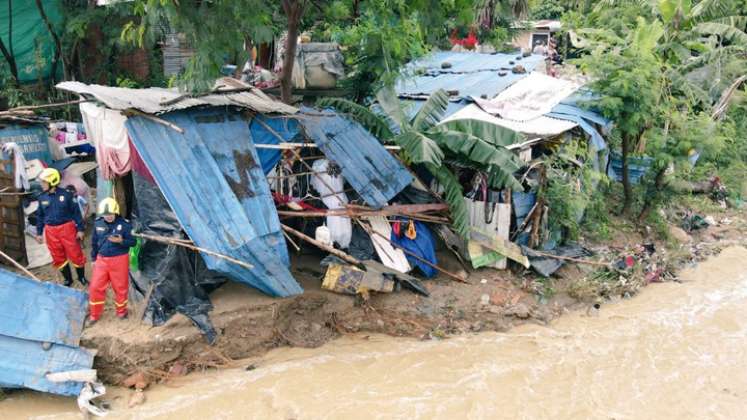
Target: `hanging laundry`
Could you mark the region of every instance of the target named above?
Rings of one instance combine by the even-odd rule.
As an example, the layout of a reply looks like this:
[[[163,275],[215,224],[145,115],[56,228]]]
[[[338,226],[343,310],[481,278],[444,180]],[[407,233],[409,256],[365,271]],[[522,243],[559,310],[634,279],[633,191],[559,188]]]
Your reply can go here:
[[[29,191],[30,187],[29,178],[26,171],[26,161],[22,151],[19,145],[13,142],[2,144],[2,151],[7,154],[12,155],[14,159],[14,184],[15,188],[22,188]]]
[[[401,247],[434,265],[437,265],[437,258],[435,252],[435,244],[431,233],[428,227],[422,222],[406,219],[402,220],[402,227],[399,235],[392,230],[391,241]],[[422,261],[408,254],[407,259],[412,266],[416,267],[428,278],[434,277],[437,273],[436,269],[426,264]],[[411,239],[406,232],[409,228],[406,227],[412,222],[415,235],[415,239]]]
[[[112,110],[88,102],[79,104],[88,138],[96,149],[96,156],[101,171],[105,179],[111,179],[125,174],[130,171],[132,162],[127,131],[124,125],[127,118],[118,111]]]
[[[153,184],[155,184],[155,180],[147,167],[140,156],[131,140],[128,139],[129,147],[130,151],[131,169],[148,181]]]
[[[328,209],[344,209],[348,203],[348,199],[344,192],[344,181],[339,171],[333,171],[334,167],[325,159],[317,159],[312,166],[312,169],[315,173],[311,180],[312,187],[320,194],[322,201]],[[350,243],[352,235],[352,225],[351,221],[348,217],[336,216],[326,216],[326,225],[330,231],[332,240],[338,244],[341,248],[347,248]]]

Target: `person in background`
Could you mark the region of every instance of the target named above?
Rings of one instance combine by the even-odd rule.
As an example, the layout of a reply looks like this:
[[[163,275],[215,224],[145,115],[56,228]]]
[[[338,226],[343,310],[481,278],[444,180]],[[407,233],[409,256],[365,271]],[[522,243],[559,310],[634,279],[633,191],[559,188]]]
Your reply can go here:
[[[115,300],[116,315],[121,319],[127,318],[128,312],[127,308],[129,284],[129,248],[136,245],[136,240],[133,236],[131,223],[120,216],[120,209],[118,203],[112,198],[105,198],[99,203],[98,210],[99,217],[95,222],[92,242],[91,259],[93,263],[93,275],[89,290],[89,304],[90,314],[88,322],[89,326],[97,322],[100,318],[103,311],[106,298],[106,291],[110,283],[114,292]]]
[[[532,53],[536,55],[545,55],[547,54],[547,50],[545,46],[544,42],[538,40],[535,43],[534,49],[533,49]]]
[[[39,174],[38,178],[44,191],[39,197],[39,207],[37,211],[37,234],[36,239],[40,244],[45,242],[52,257],[52,265],[62,273],[65,286],[71,286],[73,282],[70,264],[75,267],[79,283],[83,285],[88,285],[85,276],[85,258],[81,246],[84,236],[84,227],[80,210],[72,193],[62,188],[58,188],[60,181],[60,174],[56,169],[46,168]]]
[[[85,226],[86,217],[88,212],[88,206],[87,202],[85,198],[77,194],[76,186],[72,185],[69,185],[65,188],[73,194],[75,201],[78,206],[80,210],[84,226]]]

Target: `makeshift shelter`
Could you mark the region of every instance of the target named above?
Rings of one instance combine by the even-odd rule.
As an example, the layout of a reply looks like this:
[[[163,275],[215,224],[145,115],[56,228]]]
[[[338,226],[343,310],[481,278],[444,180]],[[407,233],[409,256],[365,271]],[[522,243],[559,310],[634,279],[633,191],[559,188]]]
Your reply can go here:
[[[592,151],[591,158],[595,169],[603,173],[607,164],[608,150],[602,134],[609,128],[610,122],[593,112],[578,105],[587,97],[580,81],[556,78],[534,71],[547,58],[540,55],[514,55],[447,52],[433,54],[408,65],[406,71],[396,84],[398,97],[411,105],[406,109],[413,115],[431,94],[441,88],[449,93],[450,100],[445,117],[440,124],[469,131],[475,121],[486,122],[496,127],[501,139],[494,144],[516,152],[522,160],[528,163],[538,156],[536,152],[546,142],[560,143],[575,136],[588,139]],[[475,267],[486,266],[506,268],[502,254],[518,261],[525,261],[524,253],[508,241],[512,237],[520,242],[526,240],[519,232],[527,227],[528,218],[532,217],[535,224],[544,209],[536,210],[536,195],[531,191],[491,191],[485,185],[485,179],[477,173],[472,182],[474,188],[465,198],[470,214],[470,225],[485,239],[498,238],[496,245],[502,249],[500,254],[488,249],[471,238],[464,250]],[[518,178],[526,179],[528,172]]]
[[[211,95],[192,96],[166,89],[129,89],[65,82],[57,86],[105,105],[90,111],[91,104],[80,105],[87,126],[115,124],[108,129],[88,131],[102,134],[94,137],[101,166],[113,177],[131,177],[133,216],[136,230],[143,234],[170,238],[177,241],[192,240],[197,247],[212,253],[201,252],[201,259],[183,249],[146,240],[139,253],[139,271],[133,274],[136,292],[151,297],[146,314],[156,324],[162,323],[176,311],[186,314],[201,328],[211,342],[216,335],[207,317],[210,306],[208,293],[227,279],[247,284],[273,296],[290,296],[303,291],[291,274],[287,248],[273,200],[281,195],[271,191],[265,174],[277,166],[283,151],[296,153],[305,148],[319,148],[329,161],[340,167],[344,178],[369,206],[382,207],[413,180],[406,169],[384,149],[378,141],[361,127],[333,113],[294,108],[273,100],[257,90],[232,79],[220,79]],[[121,147],[123,134],[131,147]],[[103,181],[98,194],[106,189]]]

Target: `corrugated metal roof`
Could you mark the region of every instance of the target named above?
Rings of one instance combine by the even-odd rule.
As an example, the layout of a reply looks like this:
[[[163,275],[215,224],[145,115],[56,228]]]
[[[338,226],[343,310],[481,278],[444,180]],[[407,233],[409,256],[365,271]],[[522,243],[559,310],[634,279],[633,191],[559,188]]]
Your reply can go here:
[[[515,121],[494,116],[484,111],[474,104],[466,107],[444,120],[443,122],[458,120],[474,120],[483,121],[504,127],[516,132],[543,137],[551,137],[562,133],[576,127],[576,123],[570,121],[543,116],[538,117],[527,121]]]
[[[18,275],[12,272],[0,269],[0,326],[0,335],[8,336],[23,339],[77,346],[83,329],[88,302],[88,298],[86,294],[77,290],[65,287],[52,283],[41,282]]]
[[[50,382],[46,378],[45,374],[92,368],[94,353],[78,347],[87,311],[88,298],[87,294],[74,289],[51,283],[35,281],[0,268],[0,386],[12,388],[24,387],[40,391],[70,396],[77,396],[84,384],[70,381],[59,383]],[[42,343],[50,343],[46,350]]]
[[[229,78],[225,78],[217,80],[215,86],[221,90],[227,90],[241,88],[251,88],[251,90],[227,94],[214,94],[197,97],[189,97],[175,89],[155,88],[135,89],[95,85],[87,85],[83,83],[67,81],[55,85],[59,89],[75,93],[83,96],[95,98],[111,109],[118,110],[136,109],[148,114],[160,114],[200,106],[235,106],[249,109],[259,113],[271,113],[294,114],[297,109],[269,97],[259,89],[253,88],[237,80]],[[166,102],[184,97],[177,102],[170,104]]]
[[[574,93],[578,86],[568,81],[551,77],[533,72],[531,76],[523,79],[499,94],[494,99],[467,106],[444,120],[444,122],[461,119],[472,119],[489,122],[521,133],[546,137],[554,136],[569,130],[577,126],[577,122],[567,119],[560,119],[545,115],[549,112],[566,97]]]
[[[306,108],[298,120],[305,132],[318,146],[327,158],[341,167],[343,177],[370,206],[377,208],[385,206],[397,194],[413,181],[412,176],[403,165],[388,152],[374,136],[359,124],[330,111],[320,113]]]
[[[544,61],[545,56],[533,55],[524,58],[520,53],[512,54],[491,54],[452,52],[437,52],[410,63],[405,67],[404,76],[397,80],[395,90],[400,97],[419,98],[425,98],[437,90],[458,91],[457,98],[463,99],[485,95],[489,100],[517,81],[525,77]],[[510,70],[516,65],[522,65],[528,73],[515,74]],[[449,63],[450,67],[442,68],[445,63]],[[498,72],[505,72],[505,76],[500,76]]]
[[[187,234],[199,246],[251,264],[255,267],[250,269],[207,255],[202,255],[209,269],[222,273],[233,280],[247,284],[273,296],[288,296],[301,293],[301,288],[290,273],[284,239],[280,230],[278,217],[254,146],[250,141],[249,124],[240,114],[219,108],[182,111],[166,114],[161,117],[185,129],[184,134],[142,117],[130,117],[126,123],[131,139]]]

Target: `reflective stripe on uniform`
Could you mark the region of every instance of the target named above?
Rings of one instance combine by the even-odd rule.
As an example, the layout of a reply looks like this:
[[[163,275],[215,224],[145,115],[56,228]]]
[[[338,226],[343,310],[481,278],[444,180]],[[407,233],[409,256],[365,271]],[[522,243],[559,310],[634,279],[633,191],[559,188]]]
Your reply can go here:
[[[105,301],[89,301],[89,305],[101,305],[105,304]]]
[[[123,307],[127,305],[128,301],[128,300],[123,301],[125,302],[119,303],[115,302],[115,306],[119,307]]]

